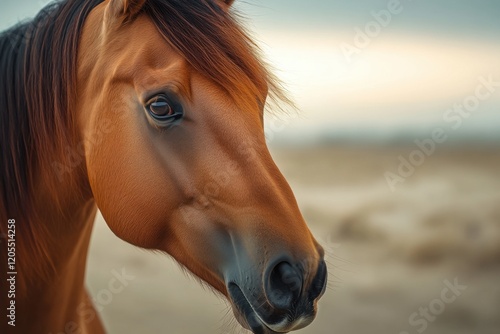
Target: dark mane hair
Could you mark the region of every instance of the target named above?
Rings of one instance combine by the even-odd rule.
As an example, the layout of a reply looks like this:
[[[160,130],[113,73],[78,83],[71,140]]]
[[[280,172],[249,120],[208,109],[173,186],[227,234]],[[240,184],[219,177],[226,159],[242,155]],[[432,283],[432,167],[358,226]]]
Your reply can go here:
[[[71,106],[76,97],[78,43],[87,14],[103,0],[67,0],[54,3],[43,9],[32,21],[20,24],[0,34],[0,155],[2,162],[0,166],[0,237],[6,234],[7,219],[17,219],[18,239],[17,251],[19,259],[30,272],[17,283],[22,285],[25,280],[38,280],[48,276],[50,269],[50,260],[47,255],[48,246],[52,242],[45,226],[37,223],[37,214],[33,206],[35,197],[48,195],[44,193],[35,193],[38,184],[43,181],[46,193],[57,193],[56,177],[44,177],[42,181],[37,176],[55,174],[51,166],[54,161],[67,162],[69,158],[64,152],[64,148],[72,145],[75,129]],[[220,6],[218,0],[148,0],[142,11],[151,18],[161,35],[199,72],[225,89],[242,108],[252,101],[261,90],[269,89],[271,99],[288,101],[279,83],[268,71],[257,55],[255,45],[231,14]],[[0,263],[6,263],[6,250],[1,250]]]
[[[23,274],[18,275],[18,283],[21,287],[29,281],[36,281],[47,277],[51,262],[47,255],[50,236],[45,226],[37,222],[38,213],[34,210],[34,199],[38,196],[47,196],[50,190],[56,191],[57,187],[55,183],[41,193],[35,193],[37,185],[36,175],[53,173],[50,167],[51,162],[60,159],[67,160],[61,148],[70,144],[73,119],[68,107],[75,94],[76,72],[76,60],[79,38],[85,20],[90,12],[101,0],[82,1],[78,0],[50,3],[34,19],[11,28],[0,35],[0,154],[2,162],[0,169],[0,233],[5,239],[7,219],[16,219],[17,240],[16,255],[19,263],[23,263]],[[2,249],[0,256],[0,263],[6,263],[6,249]]]

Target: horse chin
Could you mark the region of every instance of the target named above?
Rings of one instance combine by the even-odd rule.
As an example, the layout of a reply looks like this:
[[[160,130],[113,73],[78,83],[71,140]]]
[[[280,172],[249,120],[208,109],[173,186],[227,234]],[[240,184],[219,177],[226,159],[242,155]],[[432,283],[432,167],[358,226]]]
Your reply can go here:
[[[231,304],[233,305],[233,311],[238,322],[245,328],[251,331],[255,334],[267,334],[288,333],[286,332],[276,332],[272,330],[263,322],[259,316],[255,311],[246,297],[242,291],[236,283],[232,283],[228,285],[228,290],[230,297]]]

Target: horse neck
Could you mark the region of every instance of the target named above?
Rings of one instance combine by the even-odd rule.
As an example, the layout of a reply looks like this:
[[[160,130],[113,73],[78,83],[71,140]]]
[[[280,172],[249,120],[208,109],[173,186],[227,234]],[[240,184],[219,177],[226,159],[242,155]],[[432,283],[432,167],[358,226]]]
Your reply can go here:
[[[16,326],[20,333],[32,333],[36,332],[51,333],[65,332],[65,327],[70,323],[75,323],[81,328],[87,327],[89,323],[82,322],[81,314],[82,304],[85,310],[92,310],[96,322],[99,319],[88,300],[84,286],[85,269],[89,243],[94,219],[97,209],[92,199],[80,202],[56,211],[52,210],[51,196],[45,197],[35,204],[36,216],[36,223],[44,226],[47,233],[45,237],[51,239],[45,246],[42,267],[43,273],[32,270],[35,266],[34,259],[39,260],[38,254],[29,253],[27,249],[23,250],[27,241],[22,239],[28,232],[22,224],[27,222],[16,219],[16,228],[17,248],[16,252],[17,272],[16,300],[17,316]],[[0,332],[9,332],[2,329],[6,322],[2,321]],[[45,189],[39,188],[39,194],[44,194]],[[6,293],[2,293],[1,299],[5,298]],[[0,277],[7,273],[3,270]],[[98,328],[94,333],[102,332]],[[1,277],[3,282],[8,277]],[[70,195],[61,193],[61,196]],[[97,323],[96,328],[101,327]],[[1,266],[7,268],[6,264]]]
[[[76,171],[60,184],[56,192],[48,179],[53,176],[47,175],[42,168],[35,173],[35,185],[30,196],[32,203],[31,216],[16,221],[18,244],[18,295],[17,299],[19,320],[16,327],[21,328],[21,332],[29,333],[33,332],[56,333],[64,332],[67,323],[81,324],[78,308],[86,298],[84,281],[87,255],[93,224],[97,209],[93,199],[86,190],[82,190],[81,180],[84,176],[80,172]],[[37,225],[37,238],[46,240],[37,247],[26,247],[26,243],[30,242],[28,229],[32,228]]]
[[[72,219],[47,212],[46,221],[43,222],[52,237],[53,242],[49,248],[47,256],[50,260],[50,268],[47,277],[36,283],[27,286],[26,299],[20,303],[22,308],[20,312],[21,316],[27,315],[31,318],[22,324],[35,324],[37,331],[44,327],[46,332],[54,331],[55,334],[65,329],[66,324],[70,322],[79,323],[78,308],[85,298],[84,279],[88,249],[96,208],[93,201],[89,201],[74,211]],[[59,221],[52,219],[60,219]]]

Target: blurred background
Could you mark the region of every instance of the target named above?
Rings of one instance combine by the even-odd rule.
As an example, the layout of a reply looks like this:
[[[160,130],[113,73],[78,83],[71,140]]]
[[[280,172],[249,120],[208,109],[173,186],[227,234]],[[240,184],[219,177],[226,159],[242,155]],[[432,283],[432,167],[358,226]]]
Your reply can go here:
[[[321,302],[317,321],[299,333],[332,334],[500,333],[500,2],[493,0],[407,0],[395,1],[361,0],[350,1],[330,0],[297,1],[293,0],[236,0],[234,11],[244,16],[243,21],[261,46],[264,56],[282,79],[300,110],[267,118],[266,135],[276,162],[293,188],[305,217],[316,236],[326,249],[330,273],[329,289]],[[114,236],[98,217],[91,246],[87,276],[88,287],[110,333],[243,333],[234,322],[226,304],[192,279],[187,279],[172,260],[128,245]],[[47,1],[2,1],[0,28],[5,28],[37,12]],[[108,281],[122,268],[135,277],[121,292],[105,299]]]

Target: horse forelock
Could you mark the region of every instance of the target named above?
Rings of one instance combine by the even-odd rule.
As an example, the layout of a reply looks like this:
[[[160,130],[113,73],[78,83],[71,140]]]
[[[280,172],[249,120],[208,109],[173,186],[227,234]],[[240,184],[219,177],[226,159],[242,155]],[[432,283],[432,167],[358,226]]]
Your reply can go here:
[[[271,105],[279,108],[284,105],[293,106],[280,81],[273,75],[259,55],[260,51],[256,43],[252,40],[238,21],[238,16],[220,4],[219,0],[184,1],[180,0],[155,0],[147,1],[143,10],[151,19],[160,33],[170,45],[180,53],[195,70],[216,83],[229,94],[241,109],[254,106],[255,102],[262,104],[266,101],[255,101],[255,98],[264,92],[269,94]]]

